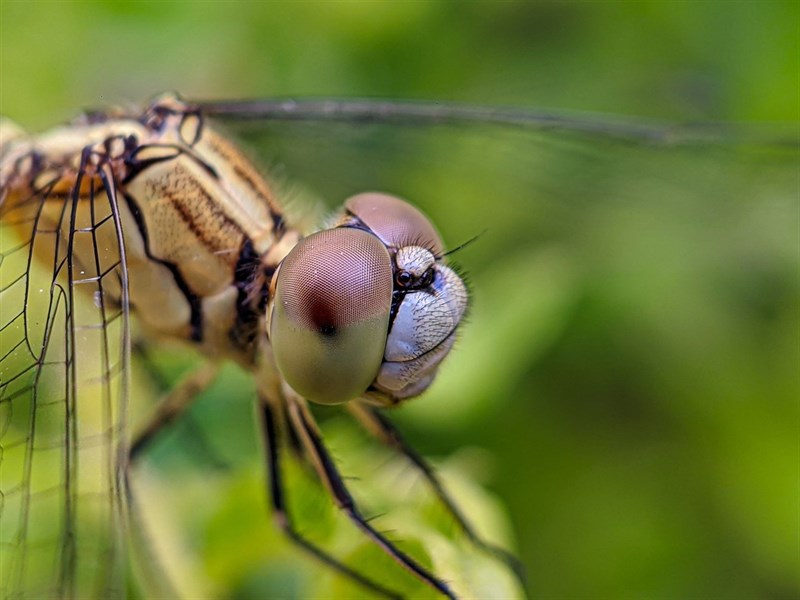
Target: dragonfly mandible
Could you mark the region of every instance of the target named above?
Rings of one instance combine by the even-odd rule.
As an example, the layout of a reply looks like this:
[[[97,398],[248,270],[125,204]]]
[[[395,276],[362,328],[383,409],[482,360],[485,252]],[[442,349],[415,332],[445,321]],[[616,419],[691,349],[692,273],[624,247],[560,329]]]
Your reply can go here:
[[[271,101],[190,103],[168,94],[143,109],[88,113],[69,125],[34,137],[7,121],[0,122],[0,454],[2,593],[10,597],[109,597],[125,595],[125,545],[137,499],[129,484],[130,466],[213,379],[215,368],[202,367],[168,394],[150,421],[129,439],[127,412],[134,324],[148,337],[177,339],[200,350],[211,364],[232,360],[254,376],[273,509],[278,522],[301,548],[376,594],[393,597],[397,592],[300,536],[288,511],[279,460],[287,447],[316,471],[334,500],[361,531],[410,572],[442,596],[455,596],[461,591],[387,539],[361,513],[329,454],[307,403],[344,404],[369,431],[410,459],[474,544],[519,572],[514,556],[480,538],[426,463],[405,443],[381,410],[424,392],[450,348],[469,301],[462,279],[447,263],[448,252],[432,222],[410,204],[384,192],[353,195],[323,231],[308,236],[284,216],[277,189],[214,124],[214,118],[244,124],[246,131],[268,122],[328,122],[392,127],[401,159],[434,164],[412,150],[407,138],[422,126],[455,134],[441,143],[452,166],[454,151],[469,157],[475,169],[459,171],[451,202],[469,181],[490,211],[509,212],[506,251],[529,234],[516,214],[542,196],[558,206],[569,188],[583,199],[571,218],[600,197],[648,192],[650,201],[702,202],[713,187],[729,201],[756,197],[786,199],[793,181],[797,147],[780,136],[763,139],[720,127],[679,127],[633,120],[511,109],[369,101]],[[468,126],[489,133],[483,138],[459,137]],[[766,162],[757,152],[738,154],[739,146],[768,149]],[[621,193],[613,184],[617,175],[634,182]],[[501,174],[517,177],[505,187]],[[555,155],[568,157],[565,163],[549,160]],[[512,172],[503,166],[523,163]]]

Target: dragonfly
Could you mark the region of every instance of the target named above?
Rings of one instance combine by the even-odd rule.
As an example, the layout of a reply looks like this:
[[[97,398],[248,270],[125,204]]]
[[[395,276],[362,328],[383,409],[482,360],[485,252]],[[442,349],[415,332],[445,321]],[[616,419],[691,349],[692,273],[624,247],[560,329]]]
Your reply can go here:
[[[507,211],[504,253],[532,234],[514,223],[516,211],[529,210],[542,197],[551,211],[569,191],[587,190],[584,202],[613,194],[614,175],[624,171],[636,182],[658,180],[656,197],[695,201],[720,184],[732,199],[758,193],[783,201],[792,189],[792,167],[797,166],[797,139],[787,130],[739,130],[724,125],[678,126],[639,120],[509,108],[354,100],[190,102],[168,93],[143,108],[89,112],[64,127],[32,136],[5,119],[0,127],[0,444],[2,499],[2,594],[8,597],[123,597],[126,589],[126,542],[137,503],[130,481],[131,468],[214,380],[218,363],[233,362],[253,376],[271,507],[277,523],[300,549],[375,595],[398,598],[399,593],[301,535],[289,509],[281,467],[284,454],[294,455],[314,470],[337,507],[384,553],[441,597],[468,595],[393,542],[364,516],[328,449],[311,409],[314,404],[343,405],[369,433],[410,460],[472,543],[523,578],[521,565],[511,552],[482,538],[427,464],[406,442],[384,413],[427,391],[458,336],[470,300],[463,277],[447,262],[451,253],[430,218],[396,193],[369,190],[414,187],[390,177],[381,185],[381,162],[388,159],[432,170],[443,164],[480,166],[456,173],[451,213],[474,214],[475,202],[459,205],[460,190],[479,198],[485,210]],[[325,228],[310,234],[286,216],[277,187],[216,124],[221,122],[257,149],[266,142],[283,157],[302,152],[302,162],[316,163],[324,153],[336,155],[319,177],[332,192],[347,199]],[[207,362],[168,393],[149,420],[131,436],[127,413],[132,393],[131,368],[137,337],[178,341],[196,349]],[[337,162],[351,159],[347,145],[319,143],[318,125],[372,132],[354,144],[373,160],[363,168],[364,188],[339,183]],[[277,126],[295,127],[284,148],[268,130]],[[419,137],[425,137],[440,161],[417,151]],[[389,158],[376,142],[388,134],[394,148]],[[516,165],[508,184],[498,186],[508,164]],[[421,188],[442,189],[435,175]],[[567,167],[550,159],[568,156]]]

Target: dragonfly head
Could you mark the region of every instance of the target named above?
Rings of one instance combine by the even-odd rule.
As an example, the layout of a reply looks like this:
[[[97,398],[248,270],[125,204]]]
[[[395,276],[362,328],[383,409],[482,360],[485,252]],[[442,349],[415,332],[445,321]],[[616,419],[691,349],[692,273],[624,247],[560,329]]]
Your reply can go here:
[[[399,198],[379,193],[365,193],[349,198],[333,227],[302,239],[284,259],[274,277],[268,312],[268,331],[278,369],[288,384],[311,401],[333,405],[361,397],[379,405],[393,405],[423,392],[433,380],[440,363],[452,347],[456,331],[467,307],[467,291],[461,278],[443,262],[444,248],[437,230],[419,210]]]

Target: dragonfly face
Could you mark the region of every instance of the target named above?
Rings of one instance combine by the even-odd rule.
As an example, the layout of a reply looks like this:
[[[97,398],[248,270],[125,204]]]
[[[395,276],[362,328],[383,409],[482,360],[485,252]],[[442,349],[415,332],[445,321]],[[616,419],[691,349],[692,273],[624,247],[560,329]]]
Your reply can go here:
[[[312,401],[329,404],[345,402],[365,393],[374,403],[390,405],[421,393],[429,386],[440,363],[453,344],[455,332],[467,306],[467,294],[462,279],[443,262],[443,245],[436,230],[420,211],[396,197],[367,192],[347,200],[336,228],[318,233],[299,242],[282,263],[275,276],[270,303],[268,328],[278,366],[287,383]]]

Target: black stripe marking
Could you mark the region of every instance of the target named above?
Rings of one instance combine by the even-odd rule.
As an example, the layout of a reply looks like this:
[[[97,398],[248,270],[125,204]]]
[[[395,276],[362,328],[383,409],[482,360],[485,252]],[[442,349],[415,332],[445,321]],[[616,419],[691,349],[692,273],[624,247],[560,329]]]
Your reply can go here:
[[[174,144],[167,144],[155,143],[138,145],[134,137],[130,136],[131,145],[136,145],[127,151],[125,162],[127,170],[122,183],[126,184],[135,178],[152,165],[168,161],[174,160],[182,155],[187,157],[196,163],[214,179],[219,180],[219,176],[216,170],[198,156],[184,148]],[[175,150],[175,154],[146,159],[139,159],[137,156],[145,150],[154,147]]]
[[[236,314],[236,320],[229,332],[229,336],[235,346],[244,350],[252,347],[259,333],[258,326],[267,306],[269,291],[269,287],[275,268],[262,266],[260,255],[255,250],[251,239],[246,239],[243,243],[235,269],[233,285],[237,288]]]
[[[172,274],[176,284],[186,299],[190,307],[190,340],[200,343],[203,338],[203,316],[201,300],[189,287],[176,265],[153,256],[150,250],[148,230],[142,214],[135,199],[125,191],[123,195],[142,237],[146,255],[151,260],[166,267]]]

